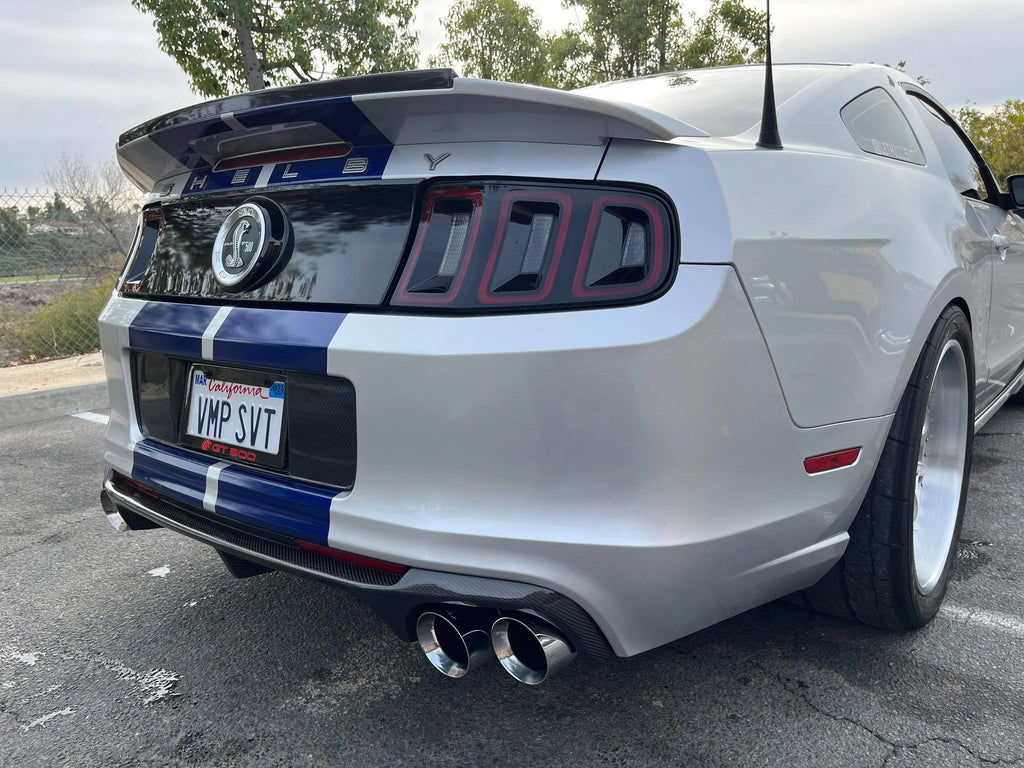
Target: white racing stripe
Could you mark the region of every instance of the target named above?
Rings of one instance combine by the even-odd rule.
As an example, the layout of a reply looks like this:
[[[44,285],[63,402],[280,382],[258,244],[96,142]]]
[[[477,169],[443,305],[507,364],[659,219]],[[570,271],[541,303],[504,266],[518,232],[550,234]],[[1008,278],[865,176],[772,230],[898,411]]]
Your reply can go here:
[[[220,308],[207,327],[203,334],[202,341],[202,355],[204,360],[213,360],[214,338],[227,318],[230,313],[232,308],[228,305]]]
[[[952,604],[944,603],[937,616],[953,621],[979,626],[1009,634],[1024,640],[1024,620],[1014,616],[1002,613]]]
[[[266,188],[268,185],[271,177],[276,166],[276,164],[269,164],[263,166],[260,172],[254,187],[256,189]]]
[[[105,425],[109,423],[109,415],[98,414],[91,412],[76,412],[69,415],[82,420],[101,424]]]
[[[220,115],[220,119],[234,130],[245,130],[246,127],[235,117],[233,112],[225,112]]]
[[[211,512],[216,512],[216,505],[219,481],[219,476],[224,468],[228,468],[229,464],[225,462],[217,462],[209,467],[206,477],[206,485],[203,503],[204,510]]]

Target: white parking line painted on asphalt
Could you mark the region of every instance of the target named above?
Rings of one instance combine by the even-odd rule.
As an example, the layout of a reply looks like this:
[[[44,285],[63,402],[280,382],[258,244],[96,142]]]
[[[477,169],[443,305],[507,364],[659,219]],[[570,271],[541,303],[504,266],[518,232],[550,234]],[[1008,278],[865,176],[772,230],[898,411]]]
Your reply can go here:
[[[75,710],[69,707],[68,707],[37,718],[26,725],[20,725],[21,729],[26,732],[35,727],[40,726],[44,726],[50,721],[59,716],[68,716],[74,714]]]
[[[8,648],[4,652],[2,659],[15,661],[32,666],[36,664],[41,656],[46,655],[42,652],[18,652]]]
[[[84,412],[76,412],[69,415],[87,421],[103,424],[105,425],[109,423],[109,415],[104,415],[86,411]]]
[[[981,626],[1012,635],[1024,640],[1024,620],[1014,616],[997,612],[944,603],[938,615],[941,618]]]

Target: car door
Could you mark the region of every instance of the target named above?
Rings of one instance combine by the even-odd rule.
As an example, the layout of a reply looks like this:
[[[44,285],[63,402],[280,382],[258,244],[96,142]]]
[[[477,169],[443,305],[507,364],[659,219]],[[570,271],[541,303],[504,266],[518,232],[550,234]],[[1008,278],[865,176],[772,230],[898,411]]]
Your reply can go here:
[[[978,255],[984,253],[991,266],[992,287],[985,333],[988,373],[976,392],[978,412],[997,397],[1018,372],[1024,352],[1024,232],[1015,222],[1016,216],[1002,207],[1003,197],[996,186],[991,173],[976,151],[945,111],[919,93],[909,92],[911,99],[935,144],[952,185],[963,198],[971,234],[962,245]],[[985,322],[986,318],[976,318],[975,322]]]
[[[1020,221],[1016,215],[997,206],[987,204],[976,212],[987,227],[992,230],[996,255],[993,259],[993,278],[989,325],[987,337],[991,384],[1001,390],[1011,382],[1021,367],[1024,345],[1024,232],[1015,221]]]

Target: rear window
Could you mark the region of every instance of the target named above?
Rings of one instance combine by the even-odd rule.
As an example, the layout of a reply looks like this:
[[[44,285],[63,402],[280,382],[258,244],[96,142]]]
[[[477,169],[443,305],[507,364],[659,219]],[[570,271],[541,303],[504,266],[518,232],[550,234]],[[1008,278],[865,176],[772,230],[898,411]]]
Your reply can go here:
[[[689,70],[592,86],[576,91],[582,95],[645,107],[692,125],[713,136],[730,136],[745,132],[761,120],[765,76],[763,65]],[[836,68],[828,65],[786,65],[774,67],[774,85],[777,104],[781,104],[812,83]]]
[[[845,125],[860,148],[869,153],[920,165],[924,165],[924,157],[916,138],[905,116],[890,96],[882,88],[875,88],[857,97],[843,107],[840,114]]]

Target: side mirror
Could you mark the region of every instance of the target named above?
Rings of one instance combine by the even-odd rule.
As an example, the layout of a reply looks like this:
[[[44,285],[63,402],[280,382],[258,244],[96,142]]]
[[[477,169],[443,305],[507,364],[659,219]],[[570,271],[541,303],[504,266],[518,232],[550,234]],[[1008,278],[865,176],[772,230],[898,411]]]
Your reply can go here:
[[[1008,177],[1007,182],[1009,189],[1009,195],[1013,208],[1018,209],[1024,208],[1024,174],[1016,174]]]

